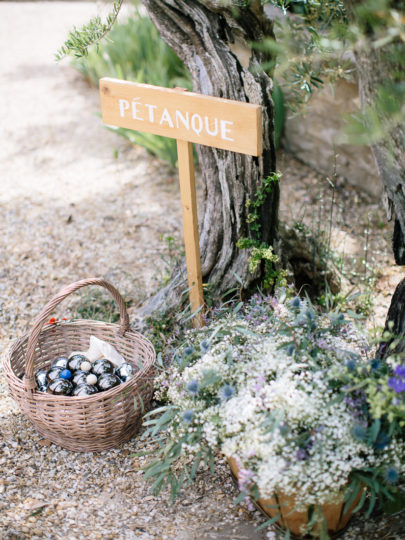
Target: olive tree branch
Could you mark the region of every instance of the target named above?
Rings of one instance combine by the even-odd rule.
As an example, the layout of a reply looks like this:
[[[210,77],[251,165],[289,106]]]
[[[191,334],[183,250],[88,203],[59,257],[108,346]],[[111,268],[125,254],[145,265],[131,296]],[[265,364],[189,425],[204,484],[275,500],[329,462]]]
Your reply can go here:
[[[67,56],[82,57],[87,55],[88,49],[92,44],[97,43],[109,33],[117,18],[124,0],[116,0],[113,5],[112,10],[107,16],[104,23],[99,16],[94,17],[86,24],[79,28],[74,27],[69,33],[68,38],[58,50],[55,55],[57,62]]]

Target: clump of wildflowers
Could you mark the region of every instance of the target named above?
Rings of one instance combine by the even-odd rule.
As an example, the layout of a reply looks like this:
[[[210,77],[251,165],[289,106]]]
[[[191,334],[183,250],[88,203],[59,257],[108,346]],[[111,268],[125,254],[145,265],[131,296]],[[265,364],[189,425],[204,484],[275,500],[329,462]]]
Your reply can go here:
[[[158,377],[156,399],[170,403],[148,430],[161,438],[164,432],[166,444],[158,461],[150,466],[178,492],[180,483],[174,471],[177,460],[182,460],[182,473],[193,478],[200,463],[212,464],[214,454],[219,453],[236,461],[239,471],[239,483],[242,491],[270,498],[276,492],[294,496],[298,509],[343,500],[349,486],[378,486],[379,481],[390,494],[405,473],[405,445],[403,433],[396,426],[400,424],[399,411],[405,411],[405,366],[398,364],[392,368],[378,359],[367,358],[370,346],[365,336],[345,315],[338,313],[322,314],[306,300],[296,297],[291,299],[281,290],[276,296],[267,298],[256,295],[247,304],[211,321],[207,327],[189,332],[185,344],[177,353],[172,366]]]

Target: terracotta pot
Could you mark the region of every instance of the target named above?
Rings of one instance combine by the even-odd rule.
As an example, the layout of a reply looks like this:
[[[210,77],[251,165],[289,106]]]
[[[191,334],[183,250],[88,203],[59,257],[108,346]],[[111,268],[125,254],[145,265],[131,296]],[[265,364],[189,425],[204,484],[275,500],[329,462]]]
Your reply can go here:
[[[295,510],[296,505],[294,496],[289,496],[279,492],[277,495],[269,498],[259,498],[255,502],[265,514],[271,518],[281,514],[280,518],[276,523],[284,528],[290,530],[295,536],[301,536],[303,532],[308,524],[308,514],[306,510],[302,511]],[[329,533],[333,534],[343,529],[347,524],[352,516],[353,510],[360,500],[362,489],[357,496],[345,514],[343,514],[345,502],[328,503],[322,505],[322,512],[327,524]],[[228,458],[229,465],[234,476],[238,479],[238,467],[235,458]],[[318,526],[312,532],[317,533]]]

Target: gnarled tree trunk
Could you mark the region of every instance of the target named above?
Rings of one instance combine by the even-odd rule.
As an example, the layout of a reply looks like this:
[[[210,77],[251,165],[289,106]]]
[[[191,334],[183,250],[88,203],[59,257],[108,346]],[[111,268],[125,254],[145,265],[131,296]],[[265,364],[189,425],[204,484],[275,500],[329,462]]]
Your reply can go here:
[[[372,150],[384,189],[383,201],[386,208],[388,219],[395,218],[395,233],[393,241],[393,247],[396,264],[405,265],[405,137],[403,124],[394,127],[383,139],[376,143],[371,145]],[[391,80],[394,68],[387,60],[385,50],[375,50],[371,49],[367,51],[358,51],[355,56],[359,79],[360,96],[363,107],[374,104],[377,97],[379,88]]]
[[[247,249],[239,249],[236,245],[239,238],[251,236],[247,220],[248,211],[246,201],[253,198],[263,178],[275,170],[275,153],[273,139],[273,107],[271,99],[272,81],[259,65],[263,60],[263,53],[250,47],[250,42],[261,42],[265,37],[272,36],[272,25],[265,15],[260,0],[251,2],[248,7],[233,8],[221,1],[209,0],[142,0],[161,36],[174,50],[190,71],[195,91],[203,94],[263,105],[263,155],[259,158],[197,145],[197,151],[202,172],[203,190],[203,206],[200,210],[200,241],[203,281],[213,283],[218,294],[225,292],[236,285],[235,273],[241,278],[246,288],[259,278],[263,268],[252,275],[248,264],[249,254]],[[262,241],[274,246],[277,235],[279,192],[277,185],[262,205],[260,218]],[[145,313],[179,304],[179,294],[186,289],[185,270],[178,272],[170,284],[156,295],[147,307]]]
[[[396,217],[396,231],[393,246],[397,264],[405,265],[405,147],[404,124],[393,125],[386,135],[377,142],[371,145],[372,150],[384,188],[384,201],[389,219]],[[405,52],[405,44],[399,40],[397,44],[389,44],[383,47],[374,48],[371,42],[362,41],[361,46],[355,51],[355,60],[359,81],[359,90],[362,108],[364,109],[369,106],[375,109],[381,88],[391,83],[403,83],[403,75]],[[356,22],[356,4],[360,3],[355,0],[345,0],[344,4],[349,17]],[[393,63],[393,45],[397,49],[398,66]],[[381,121],[386,121],[388,126],[391,119],[382,117],[383,113],[377,110],[381,114]],[[401,3],[393,0],[392,7],[396,7]]]
[[[393,248],[396,264],[405,266],[405,137],[403,125],[393,125],[386,136],[371,146],[377,166],[384,188],[384,201],[389,221],[394,217],[395,223],[393,241]],[[375,48],[363,42],[361,48],[355,52],[355,60],[358,73],[361,104],[364,109],[368,106],[375,107],[380,89],[390,83],[399,83],[398,74],[403,73],[405,54],[405,44],[399,41],[395,46],[403,50],[397,50],[400,65],[393,65],[392,44],[381,48]],[[398,286],[393,296],[387,316],[385,330],[390,331],[395,337],[390,338],[380,349],[380,356],[386,357],[391,353],[405,352],[405,279]],[[345,0],[345,7],[351,19],[356,20],[356,0]],[[390,345],[394,340],[398,342],[394,349],[390,349]],[[393,0],[391,4],[394,8],[399,2]],[[389,121],[388,117],[381,120]]]

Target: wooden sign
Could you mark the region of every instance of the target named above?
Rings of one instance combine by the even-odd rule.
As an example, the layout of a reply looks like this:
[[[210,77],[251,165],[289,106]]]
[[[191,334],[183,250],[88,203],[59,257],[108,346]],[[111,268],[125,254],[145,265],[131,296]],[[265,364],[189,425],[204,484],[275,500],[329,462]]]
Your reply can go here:
[[[262,153],[262,110],[260,106],[198,94],[177,89],[170,89],[105,78],[100,80],[100,86],[103,122],[107,124],[155,134],[241,153],[258,156]]]
[[[260,105],[239,102],[185,91],[181,89],[171,89],[108,78],[101,78],[100,83],[100,91],[103,123],[110,125],[156,134],[177,139],[179,172],[187,269],[191,310],[198,313],[194,319],[194,326],[202,326],[201,308],[204,302],[202,284],[196,198],[192,143],[196,143],[241,153],[257,156],[262,154],[262,109]]]

